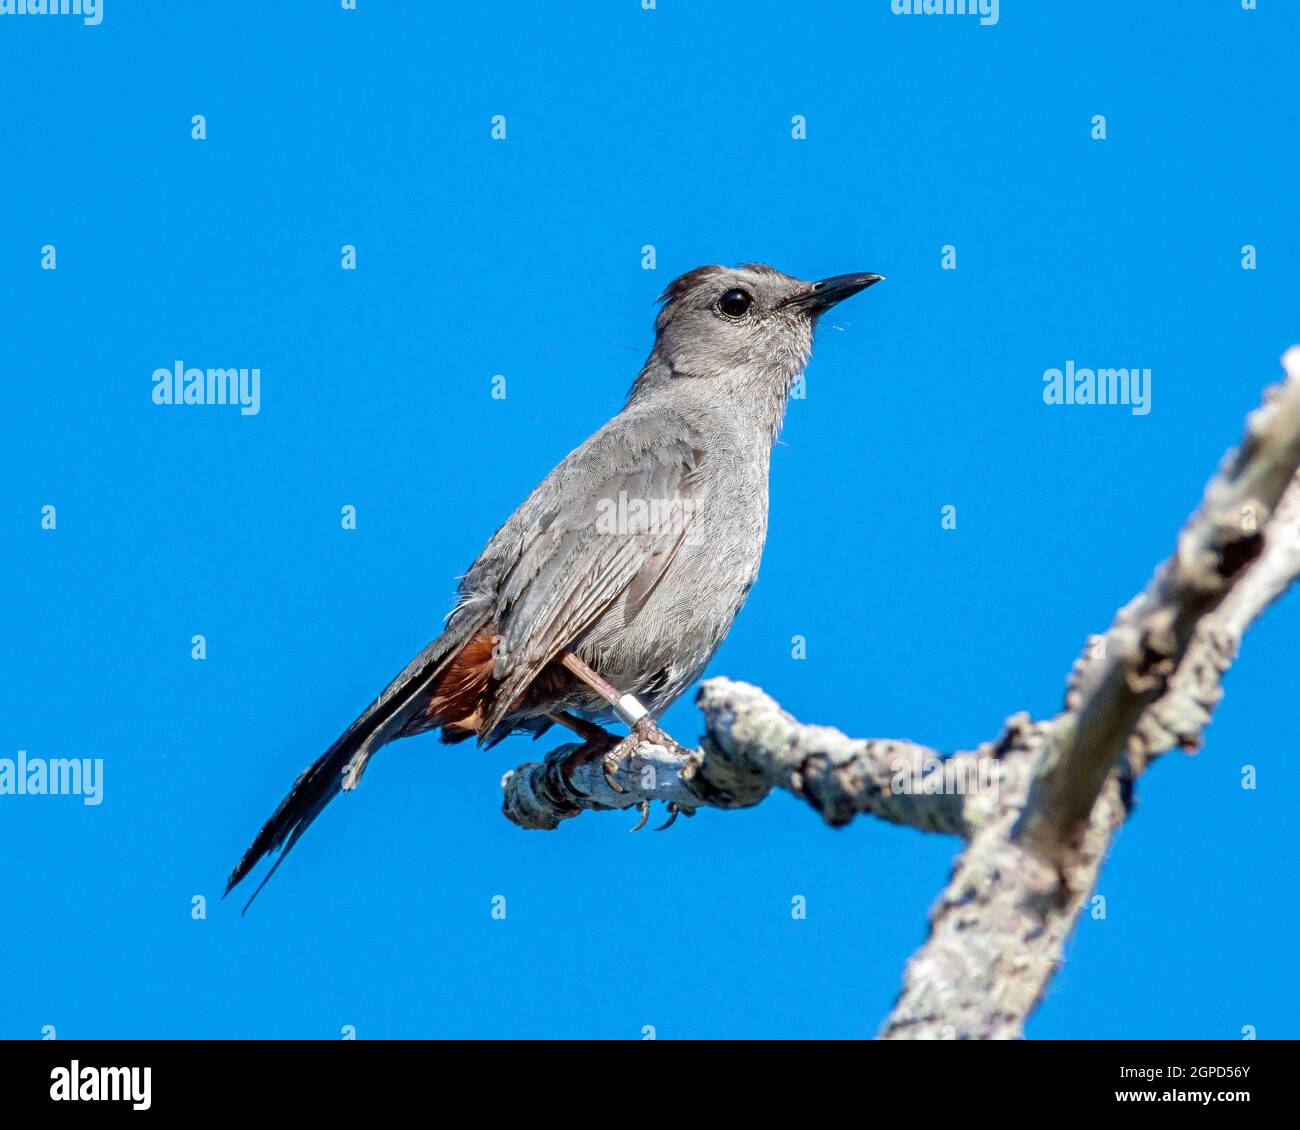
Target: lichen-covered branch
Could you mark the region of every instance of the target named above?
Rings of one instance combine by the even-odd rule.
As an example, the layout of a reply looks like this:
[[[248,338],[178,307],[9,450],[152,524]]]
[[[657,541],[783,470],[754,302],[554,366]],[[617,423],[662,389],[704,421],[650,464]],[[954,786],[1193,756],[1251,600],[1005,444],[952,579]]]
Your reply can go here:
[[[887,1038],[1015,1038],[1060,963],[1064,945],[1093,886],[1114,832],[1128,816],[1128,792],[1155,756],[1171,748],[1196,748],[1221,693],[1220,681],[1245,630],[1300,574],[1300,350],[1292,349],[1284,360],[1289,378],[1251,419],[1242,449],[1228,460],[1180,537],[1175,559],[1163,566],[1147,591],[1121,611],[1104,648],[1075,665],[1064,713],[1047,723],[1026,728],[1004,753],[1001,813],[974,835],[931,914],[931,935],[908,964],[901,993],[881,1033]],[[1258,529],[1245,529],[1238,509],[1258,506]],[[1108,767],[1096,792],[1092,791],[1098,763]],[[1071,823],[1086,803],[1083,824]],[[1127,756],[1117,763],[1113,743]]]
[[[834,826],[861,814],[969,840],[930,916],[930,936],[908,963],[900,995],[880,1034],[886,1038],[1017,1038],[1057,967],[1080,909],[1090,894],[1114,833],[1127,817],[1133,786],[1154,759],[1169,749],[1198,749],[1245,630],[1300,574],[1300,347],[1283,358],[1288,377],[1249,419],[1241,447],[1229,455],[1148,588],[1119,612],[1106,635],[1095,637],[1069,677],[1064,710],[1046,722],[1014,715],[998,740],[947,758],[909,741],[850,739],[835,729],[798,723],[758,688],[724,679],[706,681],[698,695],[706,730],[699,749],[641,744],[619,769],[613,790],[598,764],[581,766],[570,783],[560,769],[571,745],[505,775],[505,814],[521,827],[548,829],[585,810],[631,809],[659,799],[681,811],[751,807],[778,787],[802,798]]]
[[[613,777],[623,792],[610,788],[599,761],[578,767],[570,782],[560,768],[577,746],[570,744],[551,751],[544,761],[522,765],[503,778],[504,812],[514,823],[528,829],[553,829],[563,820],[586,810],[630,809],[647,802],[662,801],[688,813],[702,807],[728,809],[755,806],[777,787],[803,798],[832,825],[842,825],[863,812],[921,829],[965,834],[968,800],[974,813],[996,779],[989,759],[970,754],[944,760],[934,751],[907,741],[850,739],[834,728],[799,724],[759,688],[718,677],[703,683],[697,701],[705,720],[706,734],[698,750],[641,743]]]
[[[1094,662],[1086,664],[1073,686],[1073,705],[1056,720],[1016,835],[1058,858],[1070,848],[1089,817],[1107,775],[1122,755],[1141,717],[1168,689],[1200,624],[1219,605],[1263,549],[1267,524],[1300,464],[1300,348],[1285,357],[1289,376],[1249,418],[1243,442],[1209,483],[1201,505],[1181,532],[1175,552],[1157,571],[1146,590],[1119,612]]]

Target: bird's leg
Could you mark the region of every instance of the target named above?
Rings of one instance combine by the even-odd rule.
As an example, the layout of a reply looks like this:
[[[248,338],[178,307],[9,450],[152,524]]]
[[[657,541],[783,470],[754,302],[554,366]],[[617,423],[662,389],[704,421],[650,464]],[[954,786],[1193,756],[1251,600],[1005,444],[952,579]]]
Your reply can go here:
[[[640,742],[645,741],[671,748],[677,744],[655,724],[642,704],[632,694],[622,694],[574,652],[566,649],[559,654],[560,662],[575,676],[594,690],[612,706],[616,715],[632,728],[633,733],[604,754],[604,775],[611,789],[618,792],[625,791],[614,778],[622,761],[630,756]]]
[[[560,769],[568,785],[575,792],[587,795],[573,782],[573,775],[580,767],[598,759],[603,759],[603,771],[607,783],[613,791],[621,793],[627,790],[613,777],[622,761],[635,749],[642,737],[635,733],[621,739],[598,725],[564,711],[551,711],[547,716],[583,738],[583,744],[565,759]]]
[[[596,723],[589,721],[571,713],[557,710],[549,712],[547,716],[584,739],[584,742],[591,742],[618,741],[617,737]]]
[[[619,743],[620,739],[600,726],[565,711],[551,711],[548,715],[551,719],[570,730],[583,739],[582,745],[565,759],[561,767],[561,771],[566,781],[575,792],[582,792],[574,784],[572,778],[574,772],[583,765],[604,757]]]

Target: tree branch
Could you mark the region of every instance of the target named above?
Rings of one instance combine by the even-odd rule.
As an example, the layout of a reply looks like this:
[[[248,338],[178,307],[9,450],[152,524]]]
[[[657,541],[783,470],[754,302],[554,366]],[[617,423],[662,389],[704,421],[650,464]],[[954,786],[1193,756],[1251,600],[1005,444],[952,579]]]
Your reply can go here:
[[[1015,1038],[1060,963],[1064,944],[1093,885],[1114,833],[1127,817],[1131,785],[1158,754],[1172,747],[1196,748],[1221,693],[1220,683],[1245,629],[1300,574],[1300,486],[1295,477],[1300,455],[1300,350],[1292,349],[1284,359],[1288,379],[1249,420],[1245,442],[1206,489],[1205,500],[1180,537],[1174,558],[1160,569],[1148,590],[1119,612],[1104,649],[1076,664],[1064,712],[1050,722],[1027,729],[1004,757],[1002,813],[974,836],[931,914],[930,938],[908,963],[900,996],[881,1033],[886,1038]],[[1096,794],[1091,793],[1097,764],[1112,766]],[[1258,530],[1248,530],[1245,507],[1257,505]],[[1082,825],[1070,825],[1090,794],[1094,798]],[[1129,753],[1116,767],[1113,742]]]
[[[721,678],[705,681],[696,700],[705,717],[706,733],[699,750],[640,743],[614,776],[625,792],[611,790],[598,762],[579,767],[570,785],[559,768],[576,746],[571,744],[551,751],[543,762],[523,765],[503,777],[504,815],[523,828],[548,830],[585,810],[629,809],[648,801],[665,801],[688,813],[702,807],[731,809],[755,806],[777,787],[804,798],[830,824],[840,826],[862,812],[922,829],[963,834],[966,829],[965,798],[954,791],[953,783],[989,779],[992,771],[974,754],[943,761],[935,751],[903,740],[851,740],[834,728],[799,724],[757,687]]]
[[[1057,719],[1028,804],[1014,834],[1056,858],[1070,848],[1090,814],[1107,776],[1122,754],[1142,715],[1166,692],[1200,623],[1218,606],[1264,548],[1264,528],[1300,465],[1300,348],[1283,359],[1293,379],[1284,382],[1248,420],[1243,443],[1208,485],[1201,506],[1181,532],[1174,555],[1158,569],[1147,589],[1121,610],[1104,640],[1096,662],[1085,665],[1075,684],[1074,705]]]
[[[962,836],[969,841],[932,913],[929,938],[908,963],[900,995],[881,1033],[884,1038],[1016,1038],[1061,960],[1063,946],[1093,885],[1114,833],[1127,817],[1133,784],[1157,756],[1172,748],[1195,750],[1222,694],[1221,682],[1248,627],[1300,574],[1300,347],[1283,358],[1288,377],[1249,418],[1241,447],[1227,457],[1178,539],[1174,555],[1159,568],[1146,590],[1121,610],[1105,637],[1095,637],[1070,674],[1064,711],[1044,723],[1013,715],[999,739],[947,758],[909,741],[849,738],[835,729],[798,723],[758,688],[720,678],[703,683],[698,699],[707,730],[698,750],[640,744],[617,772],[622,792],[609,788],[599,764],[580,767],[571,786],[559,769],[572,744],[503,777],[505,815],[523,828],[550,829],[585,810],[623,810],[661,799],[683,811],[752,807],[778,787],[799,796],[835,827],[862,813],[912,827]]]

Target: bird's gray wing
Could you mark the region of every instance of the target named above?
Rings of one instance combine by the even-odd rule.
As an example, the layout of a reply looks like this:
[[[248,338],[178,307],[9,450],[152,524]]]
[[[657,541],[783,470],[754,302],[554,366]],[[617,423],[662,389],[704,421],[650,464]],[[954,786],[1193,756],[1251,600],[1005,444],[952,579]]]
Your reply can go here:
[[[557,467],[493,541],[498,572],[493,588],[497,605],[499,687],[482,733],[489,736],[518,702],[533,681],[561,650],[574,644],[614,601],[626,593],[631,610],[643,603],[684,542],[700,500],[699,467],[704,456],[696,438],[681,430],[665,438],[662,429],[616,427],[604,429]]]

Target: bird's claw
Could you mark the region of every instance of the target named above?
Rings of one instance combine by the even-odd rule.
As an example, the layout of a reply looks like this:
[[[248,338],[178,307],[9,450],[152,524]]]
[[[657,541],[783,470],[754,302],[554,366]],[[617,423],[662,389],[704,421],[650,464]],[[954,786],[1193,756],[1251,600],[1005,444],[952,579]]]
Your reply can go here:
[[[617,747],[604,756],[602,763],[603,772],[606,782],[611,790],[617,793],[625,793],[625,789],[616,779],[616,775],[621,765],[623,758],[627,756],[626,752]]]
[[[680,814],[681,810],[676,802],[670,802],[668,805],[669,818],[664,824],[653,830],[658,832],[666,830],[674,824]]]
[[[650,805],[651,803],[649,799],[644,799],[636,806],[640,814],[640,819],[636,825],[629,830],[633,832],[641,830],[648,821],[650,813]]]

